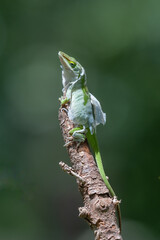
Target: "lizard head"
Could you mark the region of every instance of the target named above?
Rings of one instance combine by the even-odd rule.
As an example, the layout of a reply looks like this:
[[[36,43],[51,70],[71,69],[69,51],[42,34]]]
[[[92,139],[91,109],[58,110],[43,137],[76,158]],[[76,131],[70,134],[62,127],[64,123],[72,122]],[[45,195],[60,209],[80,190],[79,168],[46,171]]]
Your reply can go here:
[[[60,50],[58,54],[61,64],[62,68],[62,72],[63,86],[65,89],[69,84],[69,83],[77,81],[80,77],[85,75],[85,71],[83,67],[81,65],[75,58],[71,57],[65,53],[61,51]]]

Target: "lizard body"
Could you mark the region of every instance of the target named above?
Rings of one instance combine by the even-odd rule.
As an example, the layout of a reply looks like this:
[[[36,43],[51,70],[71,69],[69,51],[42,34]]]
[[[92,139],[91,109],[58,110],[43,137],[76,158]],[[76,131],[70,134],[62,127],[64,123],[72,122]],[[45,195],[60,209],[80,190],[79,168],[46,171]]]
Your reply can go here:
[[[66,54],[60,51],[58,54],[60,61],[62,65],[62,75],[63,91],[66,95],[66,99],[62,100],[62,103],[70,102],[68,114],[69,119],[73,121],[73,122],[76,127],[70,131],[75,141],[84,142],[86,138],[94,152],[96,161],[100,174],[110,193],[112,197],[116,197],[115,193],[110,184],[107,178],[104,170],[97,140],[96,135],[96,126],[100,124],[100,123],[105,124],[106,120],[106,114],[102,110],[101,106],[98,100],[88,91],[85,71],[78,61]],[[119,219],[119,225],[121,230],[121,218],[120,207],[118,203],[117,207]]]

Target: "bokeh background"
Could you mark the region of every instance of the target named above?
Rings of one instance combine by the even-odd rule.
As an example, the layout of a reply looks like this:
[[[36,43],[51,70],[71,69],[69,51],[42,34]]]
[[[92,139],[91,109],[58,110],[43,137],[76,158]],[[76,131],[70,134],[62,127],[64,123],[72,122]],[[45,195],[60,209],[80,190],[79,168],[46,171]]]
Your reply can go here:
[[[64,239],[89,240],[94,239],[93,233],[82,219],[78,218],[78,207],[82,206],[82,200],[74,178],[62,172],[58,165],[59,161],[64,161],[70,165],[69,159],[64,147],[57,116],[59,105],[58,98],[62,95],[61,71],[57,53],[61,50],[76,58],[85,68],[87,73],[89,90],[100,100],[104,111],[107,115],[107,125],[98,127],[97,132],[106,172],[115,191],[122,202],[121,206],[123,223],[123,236],[125,240],[160,240],[160,151],[159,147],[160,93],[160,0],[136,0],[132,1],[118,0],[66,0],[0,0],[0,147],[0,239],[5,240],[39,240]]]

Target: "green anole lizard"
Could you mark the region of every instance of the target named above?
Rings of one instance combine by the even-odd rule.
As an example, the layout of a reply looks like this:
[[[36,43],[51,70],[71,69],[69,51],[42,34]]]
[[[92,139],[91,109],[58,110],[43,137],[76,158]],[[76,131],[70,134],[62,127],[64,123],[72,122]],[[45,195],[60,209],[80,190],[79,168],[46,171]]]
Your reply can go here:
[[[86,83],[86,76],[85,71],[81,64],[72,57],[60,51],[58,54],[61,63],[62,71],[62,77],[63,91],[67,97],[60,101],[62,105],[70,101],[69,107],[68,114],[69,119],[73,121],[73,122],[76,127],[69,132],[72,136],[74,140],[80,142],[78,143],[84,142],[86,138],[89,144],[95,153],[95,157],[96,161],[100,174],[110,193],[112,197],[116,198],[115,193],[110,184],[105,174],[100,153],[96,136],[96,126],[100,124],[100,123],[105,124],[106,120],[106,114],[102,110],[101,106],[99,102],[88,90]],[[118,213],[120,230],[121,230],[121,216],[119,202],[117,206]]]

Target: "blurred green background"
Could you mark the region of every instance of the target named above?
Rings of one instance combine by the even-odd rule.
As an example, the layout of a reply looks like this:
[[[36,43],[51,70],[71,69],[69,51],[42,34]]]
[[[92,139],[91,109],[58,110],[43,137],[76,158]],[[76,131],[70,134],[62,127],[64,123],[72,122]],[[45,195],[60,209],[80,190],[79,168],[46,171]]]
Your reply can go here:
[[[61,71],[57,53],[61,50],[76,58],[85,68],[87,73],[89,90],[100,100],[104,111],[107,115],[107,125],[98,127],[97,132],[106,172],[114,189],[118,196],[122,200],[123,236],[125,240],[155,240],[160,239],[160,179],[160,160],[159,140],[160,100],[160,0],[136,0],[132,1],[118,0],[66,0],[13,0],[0,0],[0,107],[1,111],[0,118],[0,240],[20,240],[30,239],[39,240],[64,239],[89,240],[94,239],[93,233],[84,221],[78,218],[78,207],[82,206],[82,200],[76,184],[75,179],[62,172],[58,165],[59,161],[64,161],[70,165],[59,127],[57,114],[59,106],[58,98],[62,95]]]

